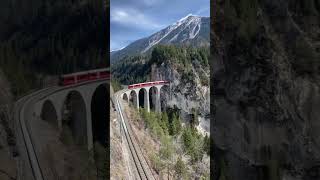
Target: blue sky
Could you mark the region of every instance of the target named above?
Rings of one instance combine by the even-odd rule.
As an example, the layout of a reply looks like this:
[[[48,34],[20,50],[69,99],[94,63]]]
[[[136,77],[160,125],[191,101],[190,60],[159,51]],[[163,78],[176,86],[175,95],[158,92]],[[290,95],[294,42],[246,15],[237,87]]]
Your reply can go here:
[[[190,14],[198,15],[203,16],[210,16],[210,0],[110,0],[110,11],[111,17],[110,21],[111,31],[111,50],[116,50],[122,48],[126,46],[130,43],[136,40],[141,38],[146,37],[162,29],[184,17]]]

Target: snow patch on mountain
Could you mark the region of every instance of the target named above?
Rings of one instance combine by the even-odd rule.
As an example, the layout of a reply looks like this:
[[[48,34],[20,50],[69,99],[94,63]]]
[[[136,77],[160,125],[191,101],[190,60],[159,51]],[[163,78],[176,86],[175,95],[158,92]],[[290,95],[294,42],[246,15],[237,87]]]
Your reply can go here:
[[[190,17],[195,15],[189,14],[188,15],[184,17],[177,21],[174,25],[180,26],[183,22],[184,24],[184,21],[188,19]]]
[[[153,39],[152,37],[150,42],[149,40],[149,44],[142,52],[144,53],[150,49],[152,47],[157,44],[163,39],[169,35],[173,30],[177,28],[176,26],[169,26],[167,29],[168,31],[164,36],[160,37],[160,40],[159,37],[159,33],[155,34],[153,37]]]
[[[176,29],[181,27],[182,29],[172,38],[167,42],[171,42],[178,39],[178,36],[190,26],[193,26],[187,37],[186,37],[181,41],[184,41],[188,39],[193,39],[199,34],[201,27],[201,17],[190,14],[188,14],[188,15],[180,19],[180,20],[173,24],[169,26],[165,29],[151,36],[149,41],[148,46],[141,52],[144,53],[148,51],[148,50],[159,43],[172,33]],[[166,33],[164,35],[160,35],[164,32]]]
[[[195,26],[194,27],[192,31],[191,31],[189,35],[190,39],[194,39],[199,33],[201,28],[201,24],[199,23]]]
[[[174,23],[159,31],[149,36],[135,41],[130,44],[124,48],[116,51],[112,51],[111,56],[111,63],[115,62],[127,56],[137,55],[146,53],[154,47],[159,44],[167,45],[172,44],[184,44],[192,46],[198,46],[209,45],[209,35],[208,37],[210,27],[209,17],[203,17],[191,14],[187,15]]]

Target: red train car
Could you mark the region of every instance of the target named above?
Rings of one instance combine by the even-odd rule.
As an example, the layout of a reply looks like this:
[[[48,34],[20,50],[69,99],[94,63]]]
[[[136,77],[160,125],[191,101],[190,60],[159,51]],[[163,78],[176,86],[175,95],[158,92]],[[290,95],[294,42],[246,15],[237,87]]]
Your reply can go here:
[[[168,81],[155,81],[153,82],[140,83],[136,84],[128,85],[128,89],[131,89],[140,87],[144,87],[154,85],[163,84],[167,84],[170,82]]]
[[[106,79],[110,79],[110,72],[108,68],[105,68],[101,69],[97,69],[83,72],[79,72],[70,74],[66,74],[59,77],[59,85],[62,86],[66,86],[73,85],[90,81]]]

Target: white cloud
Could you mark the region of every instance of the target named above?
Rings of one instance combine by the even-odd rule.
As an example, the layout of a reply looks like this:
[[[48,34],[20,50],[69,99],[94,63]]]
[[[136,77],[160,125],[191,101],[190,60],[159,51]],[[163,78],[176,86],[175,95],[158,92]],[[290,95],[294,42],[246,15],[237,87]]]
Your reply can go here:
[[[122,24],[120,25],[132,26],[143,29],[157,29],[162,27],[162,26],[146,16],[142,13],[136,10],[132,9],[123,9],[117,8],[119,9],[111,9],[111,21],[117,23]]]
[[[202,15],[200,14],[210,11],[210,7],[205,7],[200,9],[194,14],[198,15]]]
[[[162,0],[141,0],[145,5],[150,6],[154,5],[160,2]]]

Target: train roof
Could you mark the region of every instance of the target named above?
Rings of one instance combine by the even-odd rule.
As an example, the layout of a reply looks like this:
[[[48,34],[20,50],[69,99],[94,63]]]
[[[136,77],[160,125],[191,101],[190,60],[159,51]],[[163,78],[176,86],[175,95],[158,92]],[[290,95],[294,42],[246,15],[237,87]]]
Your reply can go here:
[[[169,82],[165,80],[160,80],[158,81],[145,82],[134,84],[128,85],[131,86],[143,84],[148,84],[156,82]]]
[[[60,75],[63,77],[74,76],[88,73],[99,72],[108,71],[109,73],[110,69],[111,68],[99,68],[101,69],[96,69],[85,71],[78,72],[66,74]]]

